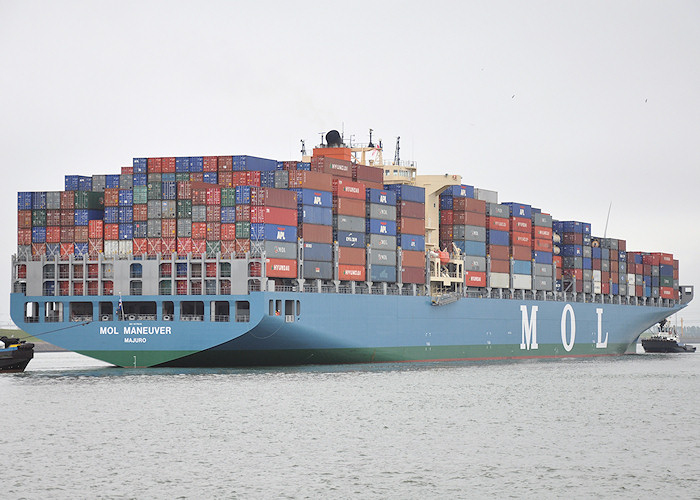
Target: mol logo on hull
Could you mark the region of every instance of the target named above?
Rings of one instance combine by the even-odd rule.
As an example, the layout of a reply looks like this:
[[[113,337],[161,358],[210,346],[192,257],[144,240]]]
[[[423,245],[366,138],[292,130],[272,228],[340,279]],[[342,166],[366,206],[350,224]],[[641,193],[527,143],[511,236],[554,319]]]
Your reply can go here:
[[[532,306],[529,314],[526,305],[520,305],[522,320],[522,329],[520,350],[535,350],[539,348],[537,341],[537,318],[538,306]],[[566,304],[562,311],[560,328],[562,345],[568,353],[574,348],[576,333],[576,318],[573,308],[570,304]],[[603,339],[602,331],[602,322],[603,308],[596,308],[597,320],[597,336],[596,349],[602,349],[607,348],[608,340],[608,331]]]

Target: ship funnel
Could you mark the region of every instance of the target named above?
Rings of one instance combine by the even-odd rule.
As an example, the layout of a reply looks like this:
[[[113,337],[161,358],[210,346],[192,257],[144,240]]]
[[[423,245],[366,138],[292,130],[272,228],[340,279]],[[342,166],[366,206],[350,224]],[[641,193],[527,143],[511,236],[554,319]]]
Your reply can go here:
[[[337,147],[343,147],[342,140],[340,134],[337,130],[330,130],[326,135],[326,142],[328,147],[332,148]]]

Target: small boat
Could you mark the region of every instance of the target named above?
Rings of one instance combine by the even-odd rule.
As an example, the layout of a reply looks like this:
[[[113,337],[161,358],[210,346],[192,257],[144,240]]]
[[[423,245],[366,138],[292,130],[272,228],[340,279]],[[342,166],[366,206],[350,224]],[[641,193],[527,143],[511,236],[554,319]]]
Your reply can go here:
[[[675,328],[667,326],[666,320],[659,323],[659,332],[651,337],[642,340],[642,345],[646,353],[691,353],[696,351],[696,347],[691,345],[685,344],[680,342],[677,334]]]
[[[0,339],[0,372],[23,372],[34,354],[34,344],[16,338],[3,336]]]

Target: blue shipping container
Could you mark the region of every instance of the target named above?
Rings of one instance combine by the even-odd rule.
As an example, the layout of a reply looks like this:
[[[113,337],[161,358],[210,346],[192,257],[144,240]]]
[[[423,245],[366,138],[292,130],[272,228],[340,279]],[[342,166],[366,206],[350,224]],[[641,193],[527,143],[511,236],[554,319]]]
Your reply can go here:
[[[235,199],[236,205],[250,204],[250,186],[236,186],[235,191]]]
[[[453,242],[462,252],[462,253],[468,256],[480,256],[482,257],[486,256],[486,242],[470,241],[455,241]]]
[[[400,184],[395,184],[391,185],[385,185],[385,189],[396,192],[397,200],[412,201],[420,203],[425,203],[425,189],[421,187],[412,186]]]
[[[513,274],[523,274],[530,275],[532,270],[532,265],[531,261],[525,261],[513,260],[513,264],[512,269]]]
[[[119,206],[129,206],[133,205],[133,189],[119,189]]]
[[[322,207],[310,205],[302,205],[298,211],[299,220],[305,223],[323,225],[332,226],[333,218],[333,213],[331,208]]]
[[[583,223],[576,221],[563,221],[563,232],[574,233],[583,233]]]
[[[400,237],[399,244],[404,250],[419,251],[424,251],[425,247],[425,235],[420,235],[402,234]]]
[[[510,242],[509,233],[510,232],[504,231],[495,230],[491,230],[487,232],[487,242],[490,244],[504,246],[508,246]]]
[[[390,205],[396,205],[396,194],[394,191],[377,189],[373,188],[366,188],[366,201],[372,203]]]
[[[250,239],[253,241],[284,241],[291,242],[296,241],[297,235],[297,228],[294,226],[285,226],[273,224],[257,223],[252,223],[250,226]]]
[[[196,157],[190,157],[189,160],[189,172],[196,173],[203,172],[203,157],[199,156],[200,157],[194,156]]]
[[[28,210],[32,209],[32,192],[18,192],[18,210]]]
[[[32,192],[32,209],[37,210],[45,210],[46,208],[47,199],[46,192]]]
[[[510,215],[513,217],[521,217],[530,219],[532,216],[532,206],[514,202],[507,202],[503,204],[510,206]],[[522,273],[515,273],[518,274],[524,274]]]
[[[275,188],[275,171],[262,171],[261,174],[261,181],[260,183],[262,187],[268,187]]]
[[[218,174],[215,172],[204,172],[203,175],[203,182],[211,184],[217,184],[218,182]]]
[[[147,222],[135,222],[133,225],[133,238],[146,238],[148,234],[147,228],[148,226]]]
[[[332,208],[332,193],[328,191],[321,191],[303,188],[294,188],[293,191],[297,193],[297,205],[310,205],[329,208]]]
[[[236,219],[235,218],[236,207],[221,206],[221,223],[235,223]]]
[[[469,185],[454,185],[449,187],[442,193],[450,196],[460,198],[474,198],[474,187]]]
[[[396,266],[390,266],[372,265],[370,273],[370,280],[374,282],[396,282]]]
[[[59,256],[60,254],[60,243],[47,243],[46,246],[46,252],[47,256]]]
[[[561,254],[564,256],[582,256],[583,251],[583,247],[580,245],[561,245]]]
[[[46,227],[38,227],[34,226],[36,227],[32,227],[32,242],[35,243],[45,243],[46,241]]]
[[[133,206],[120,206],[119,209],[119,224],[129,224],[133,222]]]
[[[104,222],[110,224],[119,223],[119,207],[105,207],[104,216]]]
[[[79,186],[79,176],[75,175],[66,175],[65,178],[64,187],[65,185],[65,191],[77,191]]]
[[[129,240],[133,239],[133,224],[127,223],[119,224],[119,240]]]
[[[582,268],[585,269],[592,269],[592,259],[587,257],[582,258],[583,262]]]
[[[453,209],[453,197],[451,196],[440,195],[440,209],[443,210],[449,210]]]
[[[190,171],[190,158],[188,157],[176,157],[175,162],[176,160],[176,173],[189,173]]]
[[[161,176],[161,182],[172,182],[176,181],[176,174],[174,173],[162,173]]]
[[[133,176],[133,186],[147,186],[148,182],[147,181],[147,174],[143,173],[135,173]]]
[[[242,171],[246,170],[253,171],[275,171],[277,166],[277,161],[269,159],[243,155],[233,156],[233,171]]]
[[[535,261],[535,263],[542,264],[553,264],[553,255],[551,252],[533,251],[533,258]]]
[[[376,219],[366,219],[366,233],[373,234],[379,234],[395,236],[396,234],[396,222]]]
[[[583,228],[582,232],[585,234],[590,235],[591,233],[591,224],[589,223],[582,223]]]
[[[88,243],[80,243],[76,242],[75,244],[74,242],[74,255],[79,256],[88,254]]]
[[[297,170],[309,171],[311,170],[311,166],[310,162],[298,162],[297,165]]]
[[[161,183],[162,200],[176,200],[177,190],[177,183],[174,181],[166,181]]]
[[[105,176],[105,187],[111,189],[118,189],[120,186],[120,175],[118,174],[110,174]]]
[[[332,245],[325,243],[305,242],[303,246],[303,256],[305,260],[316,261],[321,261],[328,262],[332,261]]]
[[[363,233],[352,232],[342,231],[338,231],[337,237],[338,245],[346,247],[365,247],[365,234]]]
[[[86,176],[80,176],[79,178],[78,189],[80,191],[92,191],[92,177]]]
[[[148,162],[147,158],[133,158],[133,162],[132,164],[133,168],[133,172],[134,174],[139,173],[146,173],[147,171]]]
[[[601,255],[602,255],[600,247],[592,247],[591,250],[591,254],[592,258],[597,259],[601,259]]]
[[[627,256],[626,251],[618,251],[618,260],[621,262],[626,262],[627,260]]]
[[[660,264],[659,269],[659,275],[661,276],[668,277],[672,277],[673,275],[673,267],[672,265],[664,264]]]

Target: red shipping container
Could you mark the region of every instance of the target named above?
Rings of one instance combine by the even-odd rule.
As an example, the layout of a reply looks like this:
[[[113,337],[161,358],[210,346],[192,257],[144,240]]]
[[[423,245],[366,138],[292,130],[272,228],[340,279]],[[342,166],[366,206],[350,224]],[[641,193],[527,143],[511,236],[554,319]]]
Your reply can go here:
[[[177,251],[178,255],[182,256],[187,254],[192,253],[192,238],[177,237]]]
[[[218,158],[215,156],[204,156],[203,159],[203,172],[218,172]]]
[[[532,252],[529,247],[521,246],[512,246],[511,249],[512,255],[514,260],[528,261],[532,259]]]
[[[233,172],[232,173],[232,185],[233,187],[238,186],[243,186],[247,185],[248,180],[247,176],[247,172],[243,171],[235,171]]]
[[[236,221],[243,222],[250,221],[251,217],[251,209],[250,205],[238,205],[235,207],[236,217]]]
[[[75,226],[75,230],[74,241],[80,243],[84,243],[88,242],[89,235],[88,226]]]
[[[221,223],[221,239],[231,241],[235,240],[236,227],[235,223]]]
[[[531,237],[529,233],[521,233],[515,232],[511,234],[511,242],[513,246],[523,246],[529,248],[532,246]]]
[[[18,229],[17,236],[18,236],[17,240],[17,244],[26,246],[32,244],[32,229]],[[47,229],[47,241],[48,239],[48,227]]]
[[[440,213],[440,224],[443,225],[453,225],[454,223],[454,214],[453,210],[448,209],[446,210],[441,210]]]
[[[617,261],[618,259],[618,251],[616,250],[611,250],[613,249],[609,250],[609,260],[613,261]]]
[[[206,205],[218,206],[218,210],[220,215],[221,195],[221,189],[218,185],[214,187],[210,187],[206,189]]]
[[[328,174],[317,172],[313,172],[298,170],[291,170],[289,173],[289,188],[303,188],[327,191],[332,191],[332,176]]]
[[[203,173],[201,172],[196,172],[194,173],[190,173],[190,181],[199,183],[203,182]]]
[[[62,226],[60,230],[61,236],[61,242],[70,243],[75,242],[75,231],[74,226]]]
[[[61,210],[54,209],[46,211],[47,215],[46,224],[48,226],[61,226],[60,220],[60,216]],[[31,226],[31,218],[30,220],[30,228]]]
[[[74,244],[72,243],[66,242],[62,242],[60,245],[60,254],[62,258],[67,257],[74,254]],[[69,282],[63,282],[67,284]]]
[[[642,256],[642,260],[643,264],[647,265],[651,265],[658,266],[660,261],[660,257],[659,254],[646,254]]]
[[[133,175],[133,167],[121,167],[121,175]]]
[[[103,253],[104,249],[104,241],[100,237],[96,239],[89,239],[88,244],[88,253],[90,257],[95,257],[99,254]]]
[[[552,240],[552,232],[551,228],[537,226],[533,226],[532,230],[532,234],[534,238],[539,239],[547,239]]]
[[[333,179],[332,184],[332,192],[334,197],[343,198],[351,198],[365,201],[366,197],[366,188],[364,183],[356,182],[346,179]]]
[[[557,266],[558,268],[562,268],[562,260],[563,260],[562,256],[558,255],[554,255],[556,256],[553,256],[553,264]]]
[[[299,237],[303,238],[305,242],[328,243],[333,243],[333,235],[332,226],[319,225],[313,224],[301,224],[299,227]]]
[[[60,220],[61,224],[61,226],[73,226],[75,221],[74,214],[74,210],[68,209],[64,210],[61,210]]]
[[[44,243],[31,243],[32,251],[32,255],[45,255],[46,253],[46,244]]]
[[[46,228],[46,243],[59,243],[61,240],[61,227],[57,226],[50,226]],[[29,233],[30,237],[31,242],[31,229]],[[20,243],[23,244],[29,244],[27,243]]]
[[[453,241],[453,226],[446,224],[440,226],[439,233],[440,241],[446,244],[449,241]]]
[[[510,251],[508,246],[492,245],[487,245],[487,254],[493,259],[501,260],[505,260],[509,259]]]
[[[453,209],[457,211],[464,211],[482,214],[486,214],[486,201],[474,199],[470,198],[453,198]]]
[[[406,217],[420,219],[425,219],[425,205],[422,203],[407,201],[401,201],[397,203],[397,216],[402,217]]]
[[[161,238],[161,253],[164,255],[170,255],[177,252],[177,238]]]
[[[291,226],[297,226],[297,210],[293,209],[273,207],[263,206],[252,206],[250,219],[252,223],[267,223]]]
[[[235,240],[221,240],[220,252],[224,258],[228,258],[232,255],[235,255],[236,251]]]
[[[486,272],[469,271],[465,271],[465,283],[467,287],[486,287]]]
[[[176,157],[165,157],[161,159],[161,169],[162,173],[176,173]]]
[[[207,194],[205,189],[201,189],[193,188],[192,195],[192,202],[193,206],[205,206],[207,202]]]
[[[92,239],[93,238],[103,238],[104,223],[103,220],[90,220],[88,223],[88,237]]]
[[[194,255],[198,255],[206,253],[206,239],[202,238],[203,239],[198,239],[192,238],[192,252]]]
[[[369,181],[363,180],[362,183],[364,183],[366,188],[381,189],[379,190],[384,189],[384,187],[383,183],[377,183]]]
[[[618,251],[626,251],[626,240],[618,240]]]
[[[148,158],[147,161],[147,172],[150,173],[161,173],[162,171],[162,159],[160,158]]]
[[[469,225],[481,227],[486,227],[486,218],[485,214],[478,213],[472,212],[454,212],[454,219],[456,224],[463,225]]]
[[[160,238],[146,238],[146,249],[145,253],[151,256],[157,255],[161,253],[161,249],[162,247]]]
[[[133,220],[136,222],[143,222],[147,221],[148,217],[147,209],[148,205],[146,204],[134,204],[133,207]]]
[[[643,274],[646,276],[651,276],[651,268],[652,266],[648,264],[642,264]]]
[[[610,275],[609,271],[601,271],[601,281],[604,282],[609,282],[610,280]]]
[[[164,237],[171,238],[176,237],[176,219],[161,219],[161,236]]]
[[[205,239],[207,230],[206,229],[206,222],[193,222],[191,229],[191,239]]]
[[[660,297],[662,298],[669,299],[673,299],[675,294],[674,292],[675,292],[673,288],[669,287],[660,287]]]
[[[266,275],[269,277],[296,278],[297,274],[297,264],[296,260],[282,259],[266,259]]]
[[[133,241],[133,255],[143,255],[148,253],[148,246],[146,238],[135,238],[131,241]]]
[[[104,203],[104,207],[119,207],[119,188],[105,188]]]
[[[352,178],[352,162],[350,161],[330,157],[318,156],[314,156],[311,160],[311,166],[312,170],[346,178]]]
[[[254,206],[262,206],[292,209],[296,210],[297,206],[296,193],[293,191],[264,187],[251,187],[250,194],[250,204]]]
[[[62,191],[60,197],[60,209],[74,209],[75,195],[75,191]]]
[[[383,183],[383,167],[378,167],[362,165],[353,165],[353,175],[354,179],[361,181],[368,181],[378,183]]]
[[[218,156],[217,159],[217,167],[219,172],[225,171],[232,172],[232,156]]]
[[[339,264],[338,268],[339,276],[339,280],[344,281],[365,281],[366,274],[366,270],[364,265],[355,265]]]
[[[246,174],[246,185],[255,186],[260,186],[261,182],[261,172],[257,171],[247,171]]]
[[[510,273],[510,260],[500,260],[492,258],[490,264],[490,272],[495,273]]]
[[[403,250],[401,260],[401,267],[425,267],[425,253],[422,251],[413,251]]]
[[[192,200],[192,181],[177,181],[177,200]]]
[[[583,277],[583,273],[582,269],[572,269],[564,268],[566,269],[562,269],[562,272],[563,276],[576,278],[577,281],[582,281]]]
[[[562,243],[569,245],[582,245],[583,241],[583,233],[574,233],[566,232],[562,234]]]
[[[518,217],[511,217],[511,231],[516,232],[531,234],[532,230],[532,221],[529,219]]]
[[[28,228],[31,229],[32,225],[32,210],[18,210],[18,228],[24,229]],[[47,212],[47,226],[48,224],[48,211]],[[53,210],[50,212],[58,212]],[[58,225],[56,224],[50,224],[53,225]]]
[[[220,186],[227,187],[232,187],[233,185],[233,173],[229,171],[219,171],[218,176],[218,183]]]
[[[595,270],[600,270],[601,268],[601,259],[592,259],[592,269]]]
[[[104,240],[119,240],[119,224],[104,224]]]
[[[605,282],[601,284],[601,293],[605,295],[610,294],[610,283],[607,283]]]
[[[206,241],[217,241],[221,240],[221,224],[218,222],[207,222],[206,225]]]
[[[425,271],[425,267],[402,267],[401,272],[401,279],[402,283],[409,284],[415,283],[416,284],[423,284],[426,282]]]
[[[537,251],[552,252],[553,248],[552,239],[545,239],[535,238],[533,241],[533,249]]]
[[[488,229],[492,230],[503,231],[509,231],[510,227],[510,223],[509,219],[500,218],[494,217],[487,217],[486,220]]]
[[[221,222],[221,205],[207,205],[206,210],[206,222]]]
[[[619,274],[616,272],[610,272],[610,281],[613,283],[618,283],[619,281]]]
[[[333,210],[335,214],[359,217],[365,217],[365,209],[366,205],[364,200],[348,198],[334,198],[333,203]]]
[[[342,247],[338,247],[338,263],[342,264],[360,266],[364,266],[366,261],[366,251],[364,247],[360,248],[344,247],[340,246]]]
[[[250,240],[248,239],[238,239],[238,237],[235,241],[235,251],[236,255],[243,255],[246,253],[250,251]]]
[[[421,235],[425,234],[425,224],[424,220],[408,218],[404,217],[397,218],[397,231],[398,231],[404,234],[410,234]]]
[[[619,265],[618,261],[614,260],[615,261],[610,261],[610,271],[613,273],[617,273],[619,270]]]
[[[652,255],[659,258],[659,265],[673,265],[674,261],[673,256],[672,254],[664,253],[653,253]]]
[[[679,278],[679,271],[678,269],[674,269],[673,272],[673,278],[674,280],[678,280]]]

